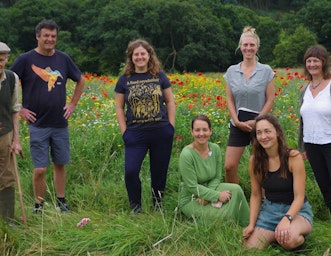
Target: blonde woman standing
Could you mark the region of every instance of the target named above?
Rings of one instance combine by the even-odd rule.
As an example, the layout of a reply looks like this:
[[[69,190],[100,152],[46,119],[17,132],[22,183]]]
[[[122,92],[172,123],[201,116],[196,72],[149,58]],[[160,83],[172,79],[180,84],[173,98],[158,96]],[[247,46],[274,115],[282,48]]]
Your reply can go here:
[[[239,41],[238,48],[242,52],[243,59],[240,63],[230,66],[224,76],[227,84],[226,90],[228,110],[231,118],[230,125],[230,133],[226,149],[225,160],[226,182],[235,183],[239,184],[238,171],[239,162],[246,146],[250,144],[251,140],[250,133],[255,122],[254,118],[259,115],[267,113],[271,110],[274,100],[275,94],[274,73],[270,66],[265,64],[258,63],[257,52],[260,46],[260,39],[254,28],[248,26],[244,28]]]

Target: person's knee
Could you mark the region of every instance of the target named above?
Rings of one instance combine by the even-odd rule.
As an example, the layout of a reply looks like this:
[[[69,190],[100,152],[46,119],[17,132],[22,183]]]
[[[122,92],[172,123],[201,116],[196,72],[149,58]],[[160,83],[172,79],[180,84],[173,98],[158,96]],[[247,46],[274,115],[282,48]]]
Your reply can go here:
[[[125,172],[125,179],[128,180],[134,180],[138,178],[139,176],[139,171],[141,170],[137,169],[129,168],[131,169],[126,169]]]
[[[65,170],[65,166],[66,165],[62,164],[53,163],[53,165],[54,171],[59,172],[64,172]]]
[[[228,157],[225,161],[224,165],[225,171],[230,172],[231,172],[235,171],[238,167],[239,166],[239,162],[238,162],[233,159]]]
[[[46,173],[46,168],[35,168],[34,171],[34,176],[37,177],[44,177]]]
[[[288,243],[281,244],[281,245],[284,249],[291,250],[295,249],[304,243],[305,240],[303,236],[302,235],[300,236],[294,235],[296,236],[292,236],[287,242]]]
[[[225,172],[230,173],[231,173],[235,172],[237,165],[236,165],[232,163],[226,163],[224,166]]]
[[[238,184],[233,183],[229,183],[228,186],[229,186],[229,190],[232,191],[237,192],[241,192],[242,190],[241,186]]]
[[[244,241],[243,245],[245,248],[252,249],[262,249],[266,247],[268,243],[267,242],[263,237],[261,237],[258,239],[251,237],[250,237]]]

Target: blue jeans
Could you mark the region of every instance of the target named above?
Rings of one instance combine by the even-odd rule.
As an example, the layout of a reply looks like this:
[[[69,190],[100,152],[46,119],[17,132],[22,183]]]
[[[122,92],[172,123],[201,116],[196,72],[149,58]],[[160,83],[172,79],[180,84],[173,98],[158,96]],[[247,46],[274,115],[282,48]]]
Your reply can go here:
[[[123,139],[125,146],[125,182],[131,208],[138,206],[141,206],[141,182],[139,175],[142,163],[148,151],[149,152],[150,162],[151,183],[153,203],[161,202],[163,193],[165,189],[168,169],[168,167],[171,155],[174,132],[174,128],[170,123],[167,125],[162,127],[149,130],[129,130],[127,129],[123,135]]]

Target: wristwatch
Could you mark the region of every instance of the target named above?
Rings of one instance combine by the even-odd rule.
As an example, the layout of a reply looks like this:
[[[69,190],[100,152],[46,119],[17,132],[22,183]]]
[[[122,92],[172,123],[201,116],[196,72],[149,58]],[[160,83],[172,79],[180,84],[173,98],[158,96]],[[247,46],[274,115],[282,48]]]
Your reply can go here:
[[[283,216],[288,218],[287,219],[291,222],[290,223],[294,220],[293,219],[292,215],[287,214],[285,215]]]

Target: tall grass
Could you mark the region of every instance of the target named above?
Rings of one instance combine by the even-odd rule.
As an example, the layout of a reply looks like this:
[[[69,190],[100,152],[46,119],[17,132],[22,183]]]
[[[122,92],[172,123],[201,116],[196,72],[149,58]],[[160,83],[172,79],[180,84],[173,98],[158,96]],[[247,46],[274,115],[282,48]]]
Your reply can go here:
[[[71,151],[71,164],[67,166],[67,199],[72,210],[71,214],[61,214],[55,209],[56,203],[52,172],[50,167],[47,176],[47,194],[45,199],[47,203],[42,214],[33,215],[32,211],[34,204],[31,180],[33,166],[30,159],[27,127],[21,119],[21,135],[25,158],[18,160],[24,200],[29,228],[25,229],[20,219],[20,205],[16,204],[16,223],[14,227],[0,224],[0,252],[5,255],[169,255],[289,255],[280,246],[273,245],[261,251],[245,250],[241,245],[242,228],[229,221],[188,219],[180,214],[177,209],[177,202],[179,178],[178,169],[178,158],[182,148],[192,140],[189,131],[190,120],[195,114],[202,113],[209,115],[213,124],[212,140],[219,144],[224,153],[228,132],[227,126],[229,119],[225,102],[225,85],[222,74],[168,74],[172,82],[177,106],[177,114],[174,144],[162,212],[153,212],[150,187],[149,162],[147,157],[143,164],[141,174],[143,189],[143,214],[136,216],[131,215],[124,183],[124,165],[123,144],[116,121],[114,106],[114,87],[117,78],[109,77],[99,77],[87,74],[86,89],[70,121]],[[300,72],[289,70],[277,71],[276,81],[277,87],[277,95],[273,112],[280,120],[285,130],[290,146],[296,147],[298,120],[298,95],[300,89],[306,82]],[[331,246],[331,225],[330,218],[309,165],[307,164],[307,196],[312,205],[315,216],[315,220],[313,233],[307,237],[307,245],[301,255],[330,255],[327,251]],[[247,169],[247,164],[250,152],[248,147],[240,164],[240,182],[248,199],[250,192],[250,184]],[[76,227],[82,218],[90,218],[90,221],[81,227]],[[73,83],[68,83],[69,96],[73,89]]]

